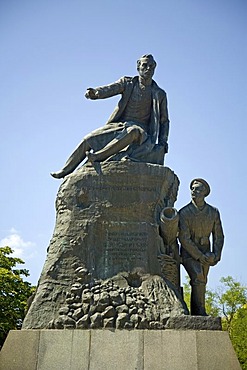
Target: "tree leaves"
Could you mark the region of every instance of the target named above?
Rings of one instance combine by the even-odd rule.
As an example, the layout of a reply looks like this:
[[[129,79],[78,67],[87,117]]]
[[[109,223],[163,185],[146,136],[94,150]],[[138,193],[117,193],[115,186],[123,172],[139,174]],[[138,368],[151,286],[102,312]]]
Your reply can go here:
[[[0,247],[0,347],[1,347],[6,337],[9,330],[16,329],[20,329],[24,317],[27,304],[27,300],[34,290],[34,289],[29,282],[23,280],[22,274],[25,278],[29,275],[28,270],[16,268],[16,264],[24,264],[24,262],[19,258],[9,256],[14,252],[10,247]]]

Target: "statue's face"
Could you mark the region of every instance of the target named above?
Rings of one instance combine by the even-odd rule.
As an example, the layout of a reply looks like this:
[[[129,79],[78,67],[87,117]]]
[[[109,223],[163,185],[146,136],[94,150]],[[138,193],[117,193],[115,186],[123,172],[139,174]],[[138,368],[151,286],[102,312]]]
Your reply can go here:
[[[153,77],[156,65],[155,64],[153,60],[154,59],[148,58],[142,58],[144,59],[140,59],[140,64],[138,67],[138,69],[139,75],[145,79],[149,79]]]
[[[203,200],[205,198],[206,192],[205,186],[201,183],[196,181],[192,183],[191,190],[191,195],[192,199],[197,201],[199,200]]]

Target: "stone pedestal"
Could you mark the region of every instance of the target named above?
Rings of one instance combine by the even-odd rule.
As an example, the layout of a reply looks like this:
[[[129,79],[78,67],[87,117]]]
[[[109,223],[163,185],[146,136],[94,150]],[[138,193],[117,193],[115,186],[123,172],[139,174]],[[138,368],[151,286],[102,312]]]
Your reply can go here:
[[[66,300],[68,292],[74,296],[74,302],[79,307],[82,288],[87,290],[96,285],[95,281],[109,279],[122,272],[133,275],[137,270],[140,275],[162,276],[161,267],[158,257],[164,253],[164,245],[159,230],[161,210],[165,207],[172,207],[177,196],[179,181],[176,175],[169,168],[158,165],[125,161],[119,162],[105,162],[101,164],[101,174],[97,173],[91,165],[87,164],[65,178],[59,190],[56,201],[56,224],[53,236],[48,249],[47,258],[39,282],[34,300],[28,312],[23,325],[23,329],[48,328],[52,320],[57,319],[61,306],[64,314]],[[180,302],[181,298],[177,298],[178,304],[173,300],[171,305],[177,308],[179,303],[182,309],[177,314],[187,313]],[[171,296],[176,297],[171,291],[173,287],[163,288],[169,302]],[[81,290],[79,294],[75,291]],[[77,286],[73,285],[76,281]]]
[[[7,370],[205,370],[241,370],[227,333],[221,331],[221,320],[217,318],[187,316],[188,312],[179,291],[179,274],[173,274],[173,266],[178,269],[177,246],[175,242],[166,238],[167,227],[160,224],[160,215],[163,207],[173,207],[177,194],[179,181],[176,175],[168,168],[158,165],[128,162],[104,162],[99,175],[91,165],[85,165],[74,173],[66,177],[59,190],[56,201],[57,218],[54,232],[34,299],[26,317],[21,331],[10,331],[0,355],[0,369]],[[172,283],[166,276],[175,276]]]
[[[123,330],[24,330],[20,331],[11,331],[0,354],[0,368],[4,370],[59,370],[63,369],[70,370],[188,370],[242,370],[232,346],[227,332],[215,331],[173,330],[156,331],[152,330],[137,330],[133,331]]]

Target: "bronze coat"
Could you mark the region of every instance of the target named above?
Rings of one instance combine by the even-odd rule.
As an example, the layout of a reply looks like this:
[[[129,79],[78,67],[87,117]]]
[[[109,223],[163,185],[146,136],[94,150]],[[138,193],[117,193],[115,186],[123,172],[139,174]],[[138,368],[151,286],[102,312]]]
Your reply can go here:
[[[106,125],[96,130],[90,134],[90,141],[93,147],[95,146],[92,139],[93,137],[106,134],[121,132],[126,127],[120,124],[122,115],[125,109],[135,85],[138,81],[138,76],[133,77],[123,77],[111,84],[104,86],[95,88],[98,94],[98,99],[102,99],[121,94],[122,96],[115,109],[108,120]],[[167,142],[169,130],[169,124],[166,93],[157,85],[155,81],[152,81],[151,89],[152,93],[152,107],[148,131],[149,141],[148,149],[151,150],[154,146],[158,138],[159,143],[163,145]],[[112,138],[114,138],[113,134],[112,134]],[[109,139],[107,139],[108,143]]]
[[[184,259],[193,257],[197,261],[201,255],[211,251],[215,254],[217,263],[220,259],[224,241],[224,236],[219,212],[216,208],[206,203],[204,208],[200,211],[192,202],[182,208],[179,212],[179,240],[181,244],[181,254],[183,259]],[[212,247],[210,244],[210,237],[212,234]]]

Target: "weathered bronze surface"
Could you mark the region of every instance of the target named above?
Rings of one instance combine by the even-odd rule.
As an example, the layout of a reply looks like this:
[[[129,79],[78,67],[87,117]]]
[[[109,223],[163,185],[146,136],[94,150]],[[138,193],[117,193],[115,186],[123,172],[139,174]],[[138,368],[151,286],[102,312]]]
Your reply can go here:
[[[210,188],[207,182],[202,179],[193,179],[190,185],[192,201],[179,211],[179,240],[181,244],[181,252],[183,264],[190,277],[190,283],[192,288],[191,295],[191,314],[204,316],[206,315],[205,304],[205,292],[209,267],[215,265],[220,261],[224,240],[223,231],[219,211],[214,207],[205,202],[205,198],[210,192]],[[212,235],[212,246],[209,240]]]
[[[47,258],[40,278],[35,297],[24,321],[23,328],[79,328],[164,329],[169,317],[185,315],[188,311],[181,297],[179,275],[174,244],[178,224],[173,227],[162,228],[162,238],[160,230],[160,215],[163,208],[167,219],[172,222],[171,211],[177,196],[179,181],[174,172],[164,166],[128,161],[102,162],[102,174],[97,174],[93,166],[87,164],[65,178],[59,190],[56,201],[57,216],[55,230],[48,249]]]
[[[24,329],[50,328],[55,329],[71,328],[82,329],[110,328],[131,329],[201,328],[220,327],[209,324],[210,320],[203,321],[183,320],[188,311],[182,297],[180,283],[180,259],[190,276],[192,285],[191,314],[205,316],[205,289],[209,267],[215,265],[220,259],[224,238],[218,210],[204,202],[204,198],[211,192],[206,180],[196,179],[191,182],[192,202],[178,212],[174,207],[180,181],[171,169],[163,166],[164,156],[168,149],[169,124],[166,94],[152,79],[156,65],[153,56],[148,54],[141,57],[136,63],[139,76],[122,78],[113,84],[87,90],[85,96],[93,100],[106,98],[119,94],[123,96],[105,126],[92,132],[83,139],[61,170],[51,174],[56,178],[65,178],[58,192],[56,202],[56,225],[34,299],[23,324]],[[89,159],[77,171],[73,172],[85,158]],[[179,253],[178,230],[182,258]],[[209,239],[212,233],[212,251]]]
[[[113,160],[120,160],[124,158],[129,158],[136,161],[159,164],[163,165],[165,152],[166,154],[168,150],[168,143],[169,124],[166,93],[160,88],[152,78],[156,67],[156,63],[152,55],[148,54],[141,57],[137,62],[137,69],[140,76],[130,77],[123,77],[114,83],[105,86],[94,88],[88,88],[85,94],[85,98],[93,100],[109,98],[116,95],[121,94],[122,96],[117,106],[106,124],[102,127],[92,132],[84,138],[69,158],[64,166],[60,171],[51,173],[54,178],[61,178],[71,173],[86,157],[98,168],[98,163],[108,159]]]

